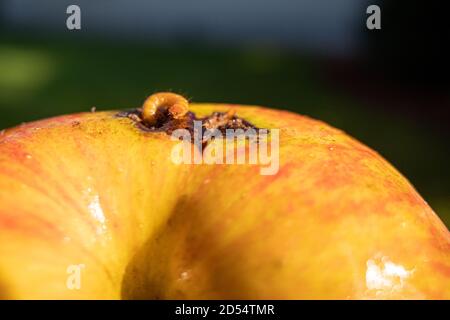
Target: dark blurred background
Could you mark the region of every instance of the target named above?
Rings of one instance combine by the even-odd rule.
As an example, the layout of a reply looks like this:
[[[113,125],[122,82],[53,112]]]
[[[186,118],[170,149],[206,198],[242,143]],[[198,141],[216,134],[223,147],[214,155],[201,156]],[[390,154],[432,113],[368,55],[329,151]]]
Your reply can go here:
[[[64,113],[90,110],[93,105],[99,110],[139,106],[148,95],[156,91],[171,90],[183,94],[197,102],[223,102],[262,105],[290,110],[320,119],[344,130],[378,151],[406,175],[445,222],[450,226],[450,150],[449,146],[450,84],[449,78],[450,62],[448,13],[450,5],[443,1],[436,5],[433,1],[293,0],[81,0],[2,0],[0,7],[0,128],[10,127],[23,122]],[[71,3],[81,7],[81,30],[71,31],[66,28],[66,9]],[[381,30],[368,30],[366,26],[366,9],[372,3],[381,7]]]

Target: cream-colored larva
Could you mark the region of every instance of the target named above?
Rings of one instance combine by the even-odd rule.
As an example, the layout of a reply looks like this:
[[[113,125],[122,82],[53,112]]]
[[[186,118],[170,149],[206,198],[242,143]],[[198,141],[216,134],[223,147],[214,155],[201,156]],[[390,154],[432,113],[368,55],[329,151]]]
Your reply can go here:
[[[171,117],[175,119],[180,119],[185,116],[188,111],[189,103],[187,99],[180,95],[174,93],[168,92],[160,92],[152,95],[147,98],[144,103],[142,109],[142,118],[144,122],[148,125],[152,126],[156,125],[157,120],[156,115],[158,109],[162,109],[167,110]]]

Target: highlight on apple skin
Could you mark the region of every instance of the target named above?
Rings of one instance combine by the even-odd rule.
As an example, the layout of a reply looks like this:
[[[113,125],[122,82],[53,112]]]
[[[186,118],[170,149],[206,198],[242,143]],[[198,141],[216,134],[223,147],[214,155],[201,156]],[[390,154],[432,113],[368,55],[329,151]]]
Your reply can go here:
[[[218,104],[190,104],[188,113],[183,104],[171,109],[175,102],[169,99],[169,105],[159,101],[154,110],[142,119],[142,112],[100,112],[66,115],[25,124],[8,130],[0,136],[0,298],[7,299],[450,299],[450,233],[434,212],[404,177],[377,153],[344,133],[322,122],[288,112],[260,107]],[[243,119],[257,128],[279,129],[279,171],[273,175],[261,175],[258,166],[247,164],[174,164],[169,153],[177,143],[165,130],[146,129],[144,124],[168,121],[175,126],[185,125],[189,118],[207,119],[214,114],[230,119]]]

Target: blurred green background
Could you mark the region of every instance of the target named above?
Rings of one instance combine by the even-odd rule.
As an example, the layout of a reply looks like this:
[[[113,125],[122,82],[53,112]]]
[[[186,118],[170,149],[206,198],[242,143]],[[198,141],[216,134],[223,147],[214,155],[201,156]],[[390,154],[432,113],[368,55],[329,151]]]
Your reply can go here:
[[[221,102],[262,105],[290,110],[323,120],[345,131],[379,152],[407,177],[446,223],[450,227],[450,183],[448,114],[449,93],[447,80],[442,80],[439,70],[443,69],[441,56],[435,56],[434,42],[427,44],[429,50],[421,52],[420,38],[409,39],[406,27],[401,27],[400,17],[389,18],[400,11],[394,8],[384,21],[391,31],[369,36],[362,25],[359,31],[367,51],[359,55],[334,55],[265,43],[230,45],[217,44],[183,39],[169,42],[159,41],[151,37],[134,40],[93,36],[79,36],[69,32],[30,32],[30,28],[5,28],[0,34],[0,128],[10,127],[24,122],[56,115],[89,110],[94,106],[99,110],[138,107],[151,92],[171,90],[182,94],[197,102]],[[429,41],[429,35],[421,30],[422,40]]]

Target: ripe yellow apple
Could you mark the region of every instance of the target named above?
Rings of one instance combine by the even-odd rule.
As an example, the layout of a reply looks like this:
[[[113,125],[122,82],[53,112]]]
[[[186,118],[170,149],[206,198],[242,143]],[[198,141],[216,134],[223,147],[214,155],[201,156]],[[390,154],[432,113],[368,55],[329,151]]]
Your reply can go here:
[[[0,137],[0,298],[9,299],[157,299],[247,299],[450,299],[450,233],[437,216],[406,179],[377,153],[344,133],[322,122],[292,113],[259,107],[216,104],[190,104],[189,109],[198,119],[216,112],[230,112],[258,128],[279,129],[279,168],[275,175],[262,175],[257,164],[176,164],[171,159],[171,151],[178,143],[164,130],[145,130],[136,112],[124,117],[113,111],[67,115],[26,124],[6,131]],[[186,114],[181,111],[176,118],[183,120]]]

